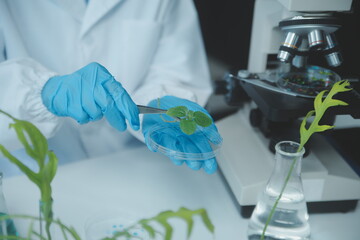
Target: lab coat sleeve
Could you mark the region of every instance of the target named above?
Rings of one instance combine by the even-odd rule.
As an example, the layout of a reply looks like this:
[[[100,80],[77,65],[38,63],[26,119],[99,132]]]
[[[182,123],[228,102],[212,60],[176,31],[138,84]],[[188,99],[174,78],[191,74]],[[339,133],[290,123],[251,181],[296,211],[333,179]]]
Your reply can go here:
[[[146,105],[152,100],[167,95],[171,95],[197,102],[201,106],[205,105],[212,90],[208,66],[200,29],[197,13],[192,0],[182,0],[180,1],[169,1],[163,14],[163,18],[159,19],[163,27],[161,36],[151,65],[142,85],[134,93],[133,98],[136,103]],[[143,140],[143,137],[138,135],[142,132],[140,131],[134,134],[138,139]]]
[[[16,118],[29,121],[36,125],[44,135],[48,138],[52,136],[60,125],[62,120],[48,111],[42,102],[41,95],[41,90],[48,79],[56,75],[57,74],[47,69],[34,60],[26,58],[19,58],[0,62],[0,109],[10,114]],[[12,120],[0,113],[0,143],[10,150],[14,150],[21,147],[13,129],[9,129],[9,125],[12,121]]]

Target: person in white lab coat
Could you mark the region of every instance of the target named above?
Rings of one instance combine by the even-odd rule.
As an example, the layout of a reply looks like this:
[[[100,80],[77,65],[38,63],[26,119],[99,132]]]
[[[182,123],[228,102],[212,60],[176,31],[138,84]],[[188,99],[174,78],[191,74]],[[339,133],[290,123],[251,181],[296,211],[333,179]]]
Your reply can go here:
[[[131,134],[122,131],[127,128],[126,121],[133,127],[132,134],[143,141],[147,130],[138,131],[140,123],[135,103],[145,105],[158,98],[168,107],[187,104],[192,109],[206,112],[203,108],[212,90],[196,10],[191,0],[88,0],[35,0],[31,1],[11,0],[0,0],[0,108],[18,118],[30,121],[36,125],[49,140],[50,146],[60,158],[60,163],[77,159],[98,156],[131,147],[133,143]],[[20,147],[13,131],[8,129],[9,119],[0,115],[0,143],[13,150]],[[205,164],[193,162],[187,164],[194,169],[204,168],[209,174],[217,169],[215,158]],[[174,163],[179,165],[183,162],[173,158]],[[1,158],[0,168],[4,163]]]

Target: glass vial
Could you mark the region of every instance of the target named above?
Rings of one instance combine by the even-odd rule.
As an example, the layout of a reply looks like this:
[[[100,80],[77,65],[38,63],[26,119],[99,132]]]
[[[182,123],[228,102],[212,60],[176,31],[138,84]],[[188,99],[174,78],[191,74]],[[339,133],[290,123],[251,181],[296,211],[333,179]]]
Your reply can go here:
[[[5,217],[5,219],[4,220],[0,220],[0,236],[17,236],[17,233],[13,220],[9,218],[6,218],[8,212],[7,209],[5,199],[3,192],[2,185],[2,179],[3,175],[1,171],[0,173],[0,217]]]
[[[303,190],[301,175],[301,165],[302,157],[305,151],[304,149],[298,152],[299,143],[289,141],[284,141],[278,143],[275,147],[276,152],[275,159],[275,165],[271,176],[264,190],[260,195],[259,199],[250,219],[248,229],[248,240],[254,240],[261,239],[262,233],[273,207],[283,188],[284,190],[270,221],[269,221],[264,237],[265,240],[306,240],[310,239],[310,227],[308,221],[308,215],[306,203]],[[284,188],[284,184],[288,178],[287,186]],[[292,171],[289,176],[290,169]]]

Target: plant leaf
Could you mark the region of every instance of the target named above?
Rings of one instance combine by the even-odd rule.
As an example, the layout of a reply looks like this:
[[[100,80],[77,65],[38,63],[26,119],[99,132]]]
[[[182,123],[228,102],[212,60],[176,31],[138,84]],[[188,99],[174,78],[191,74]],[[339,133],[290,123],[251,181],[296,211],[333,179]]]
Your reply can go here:
[[[9,125],[14,128],[18,137],[19,140],[23,145],[28,155],[38,162],[39,168],[41,168],[44,164],[48,148],[48,144],[46,139],[37,127],[31,123],[26,121],[16,119],[14,123]],[[30,140],[30,144],[28,141],[26,135]]]
[[[348,80],[344,80],[340,81],[334,84],[334,86],[331,90],[335,92],[336,93],[349,91],[353,90],[350,88],[350,84]]]
[[[316,132],[320,132],[330,129],[334,128],[334,126],[326,125],[319,125],[317,126],[316,126],[315,130]]]
[[[187,115],[186,118],[186,119],[190,120],[194,120],[194,111],[190,110],[189,110]]]
[[[0,150],[5,157],[9,159],[8,160],[17,166],[28,178],[38,186],[40,187],[41,185],[38,175],[35,173],[25,165],[19,160],[11,154],[10,153],[3,145],[0,145]]]
[[[48,151],[48,162],[45,166],[44,168],[44,172],[46,179],[46,181],[50,184],[55,176],[57,169],[58,164],[58,160],[56,156],[53,151]]]
[[[175,216],[180,218],[184,220],[187,224],[187,237],[188,239],[191,235],[194,223],[193,218],[192,220],[193,215],[194,215],[200,211],[198,210],[192,211],[186,208],[182,207],[175,213],[174,214]]]
[[[195,113],[194,111],[194,119],[197,125],[198,124],[199,126],[206,127],[207,127],[211,125],[212,123],[212,119],[206,114],[200,111],[196,111]]]
[[[315,97],[314,104],[314,108],[317,113],[320,109],[323,102],[323,96],[326,91],[322,91]]]
[[[178,107],[174,107],[167,110],[166,114],[172,117],[179,117],[177,118],[185,117],[187,115],[188,111],[187,107],[183,106],[176,106]]]
[[[169,223],[167,222],[167,218],[169,218],[165,215],[166,216],[162,216],[161,214],[155,219],[153,220],[155,220],[161,225],[163,226],[165,230],[165,234],[164,239],[167,240],[171,240],[172,235],[173,231],[173,229]]]
[[[183,132],[188,135],[189,135],[193,134],[196,130],[196,126],[197,128],[195,121],[192,120],[182,119],[180,121],[180,127]]]
[[[156,234],[156,232],[154,228],[149,225],[148,225],[146,220],[140,220],[139,223],[143,229],[144,228],[147,231],[151,238],[155,238]]]
[[[204,223],[208,230],[212,233],[214,233],[215,228],[210,219],[205,209],[201,209],[200,214],[201,217]]]
[[[330,100],[325,102],[325,107],[326,109],[333,106],[345,106],[349,105],[345,102],[340,100],[334,99],[330,99]]]

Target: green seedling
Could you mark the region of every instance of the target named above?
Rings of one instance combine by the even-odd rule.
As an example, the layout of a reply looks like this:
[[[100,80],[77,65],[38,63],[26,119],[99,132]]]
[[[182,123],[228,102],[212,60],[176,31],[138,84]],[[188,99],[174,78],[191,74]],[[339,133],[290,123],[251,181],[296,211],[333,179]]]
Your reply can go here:
[[[185,134],[189,135],[193,134],[196,130],[197,126],[206,127],[210,126],[213,122],[211,118],[206,114],[200,111],[193,111],[184,106],[176,106],[178,107],[174,107],[167,110],[166,114],[169,116],[179,119],[180,123],[180,128]]]
[[[326,90],[319,93],[316,97],[314,101],[314,109],[309,112],[303,120],[300,126],[300,143],[299,147],[297,151],[300,152],[310,138],[312,134],[318,132],[322,132],[334,128],[334,126],[326,125],[318,125],[321,119],[325,113],[328,108],[335,106],[344,106],[348,105],[346,102],[332,98],[338,93],[352,90],[349,88],[350,84],[347,80],[343,80],[335,83],[325,98],[323,100],[324,94],[328,91]],[[261,240],[264,240],[266,230],[271,220],[277,206],[280,200],[289,180],[293,170],[296,163],[297,158],[294,158],[286,178],[282,187],[281,191],[274,204],[268,217],[266,222],[262,233]],[[312,121],[310,121],[310,117],[314,117]],[[312,122],[309,124],[307,123]]]
[[[42,216],[46,219],[45,224],[45,229],[48,239],[51,240],[50,227],[53,215],[52,204],[52,192],[51,183],[55,176],[57,170],[58,160],[54,152],[49,150],[47,140],[43,135],[32,123],[14,118],[9,114],[1,110],[0,112],[10,118],[15,122],[9,125],[9,128],[13,128],[17,135],[17,137],[24,147],[27,154],[29,156],[38,164],[38,172],[34,172],[27,166],[9,152],[4,146],[0,144],[0,152],[23,172],[27,176],[29,180],[36,184],[40,191],[41,196],[40,199],[41,204],[40,209]]]

